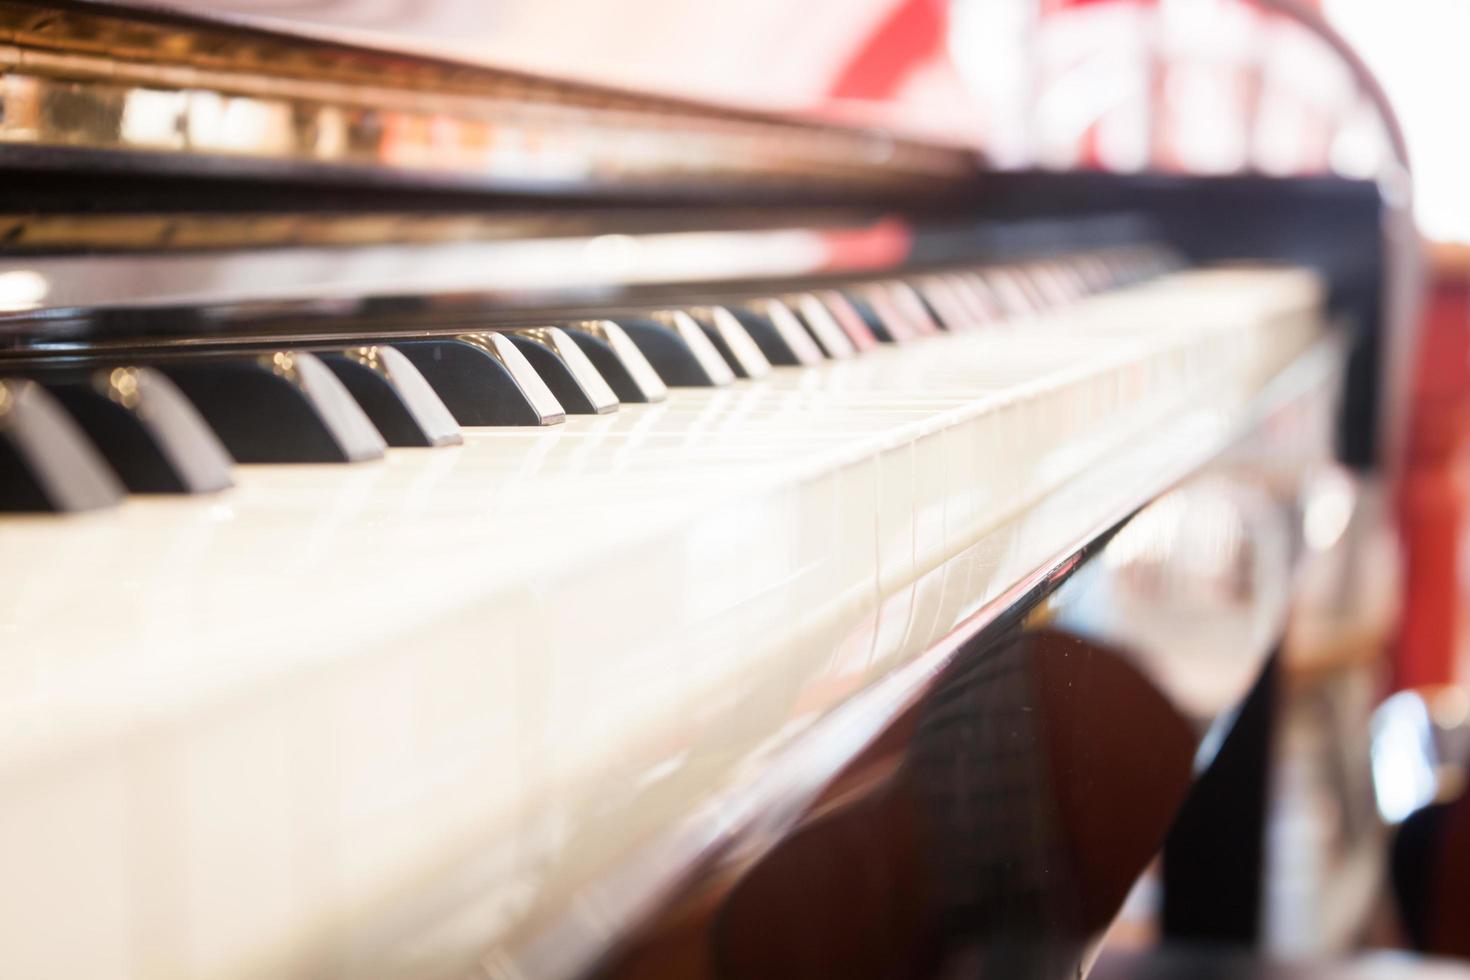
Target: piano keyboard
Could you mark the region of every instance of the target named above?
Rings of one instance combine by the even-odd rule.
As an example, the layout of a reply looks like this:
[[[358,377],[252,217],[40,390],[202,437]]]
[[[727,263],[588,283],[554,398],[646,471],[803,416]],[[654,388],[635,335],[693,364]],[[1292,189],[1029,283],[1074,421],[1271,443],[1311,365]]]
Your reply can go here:
[[[83,510],[118,502],[125,492],[214,491],[229,483],[227,457],[248,463],[351,462],[380,459],[388,446],[435,446],[459,443],[458,425],[551,425],[571,414],[607,414],[627,403],[661,402],[670,387],[723,387],[738,379],[764,378],[774,366],[810,366],[944,330],[963,331],[1069,302],[1087,293],[1158,273],[1171,261],[1164,251],[1135,246],[1012,268],[970,269],[781,295],[742,297],[728,303],[618,312],[615,319],[589,319],[500,330],[376,331],[371,337],[323,336],[305,346],[299,333],[275,338],[158,340],[119,347],[12,356],[20,376],[6,379],[0,366],[0,510]]]
[[[285,341],[264,337],[185,350],[161,344],[79,355],[61,367],[20,358],[0,366],[0,487],[7,509],[73,512],[0,515],[0,553],[12,571],[0,600],[0,774],[0,976],[558,975],[583,969],[589,950],[548,942],[554,910],[575,909],[588,933],[611,935],[630,910],[597,905],[583,889],[742,781],[748,763],[915,656],[1048,560],[1111,523],[1238,435],[1265,389],[1321,336],[1321,287],[1307,272],[1276,268],[1174,270],[1158,251],[1137,250],[772,292],[507,330]]]

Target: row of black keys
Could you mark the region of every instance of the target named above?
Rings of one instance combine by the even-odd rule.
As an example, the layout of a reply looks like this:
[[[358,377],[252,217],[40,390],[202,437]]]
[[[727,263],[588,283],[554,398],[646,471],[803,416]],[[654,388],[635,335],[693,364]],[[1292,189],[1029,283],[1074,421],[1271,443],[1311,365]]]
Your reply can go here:
[[[808,365],[934,332],[962,330],[1037,312],[1156,274],[1173,263],[1160,250],[1130,247],[1008,267],[957,270],[761,299],[519,329],[377,338],[325,348],[262,347],[209,350],[145,347],[126,356],[110,351],[106,359],[26,359],[0,370],[0,511],[76,511],[111,505],[128,493],[197,493],[229,487],[233,462],[353,462],[381,457],[386,446],[444,446],[461,442],[459,426],[550,425],[570,414],[613,412],[619,404],[659,401],[670,387],[723,385],[737,378],[758,378],[775,365]]]

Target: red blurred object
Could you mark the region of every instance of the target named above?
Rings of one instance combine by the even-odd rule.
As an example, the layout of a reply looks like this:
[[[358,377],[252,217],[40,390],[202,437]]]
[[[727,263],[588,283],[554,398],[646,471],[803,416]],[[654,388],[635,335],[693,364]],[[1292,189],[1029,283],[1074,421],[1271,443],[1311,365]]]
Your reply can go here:
[[[1468,681],[1459,653],[1466,611],[1461,600],[1459,564],[1467,497],[1466,449],[1470,441],[1470,255],[1440,251],[1421,335],[1406,460],[1397,502],[1404,556],[1404,603],[1396,646],[1393,679],[1395,688]]]
[[[884,218],[861,230],[831,230],[823,233],[823,242],[827,250],[827,266],[834,269],[849,268],[882,268],[903,260],[909,253],[913,240],[912,230],[906,221],[895,218]]]
[[[934,57],[942,55],[947,31],[947,4],[942,0],[903,0],[880,22],[866,41],[854,54],[832,83],[831,96],[840,99],[880,100],[893,96],[911,72]]]

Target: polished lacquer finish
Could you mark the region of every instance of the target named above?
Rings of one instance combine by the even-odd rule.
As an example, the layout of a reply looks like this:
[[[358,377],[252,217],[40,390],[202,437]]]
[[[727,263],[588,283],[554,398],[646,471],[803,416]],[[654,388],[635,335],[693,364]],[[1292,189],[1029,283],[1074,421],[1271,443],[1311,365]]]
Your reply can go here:
[[[1237,445],[1124,522],[1046,564],[904,667],[846,702],[768,764],[785,783],[787,806],[744,823],[597,971],[602,978],[914,977],[989,976],[1072,979],[1085,972],[1134,882],[1167,841],[1165,907],[1193,901],[1183,883],[1218,867],[1215,854],[1252,834],[1252,786],[1267,786],[1266,768],[1240,768],[1270,714],[1270,659],[1286,629],[1290,579],[1342,541],[1352,511],[1328,473],[1338,368],[1326,354],[1301,361],[1263,400],[1258,419]],[[862,746],[798,805],[788,804],[803,768],[826,773],[812,747],[823,742]],[[1205,812],[1226,832],[1209,838],[1205,854],[1175,836]],[[1257,869],[1245,860],[1218,887],[1244,883],[1241,916],[1252,915]]]

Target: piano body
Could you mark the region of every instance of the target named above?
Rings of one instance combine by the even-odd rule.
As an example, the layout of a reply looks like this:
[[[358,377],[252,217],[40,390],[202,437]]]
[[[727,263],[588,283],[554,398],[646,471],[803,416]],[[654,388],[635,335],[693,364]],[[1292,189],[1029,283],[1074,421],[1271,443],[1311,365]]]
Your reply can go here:
[[[69,977],[1078,976],[1139,875],[1222,769],[1248,788],[1278,650],[1306,568],[1353,542],[1355,490],[1387,452],[1393,205],[1370,180],[998,170],[962,144],[718,103],[709,27],[665,9],[649,30],[590,4],[129,6],[0,1],[0,223],[6,248],[0,298],[0,975]],[[1260,799],[1245,791],[1209,844],[1219,868],[1168,867],[1170,897],[1258,885]],[[626,58],[644,89],[697,76],[699,101],[483,66],[474,52],[526,69],[602,72],[600,29],[670,60]],[[767,4],[762,34],[778,52],[798,43]],[[804,84],[791,59],[778,59],[767,89]]]

